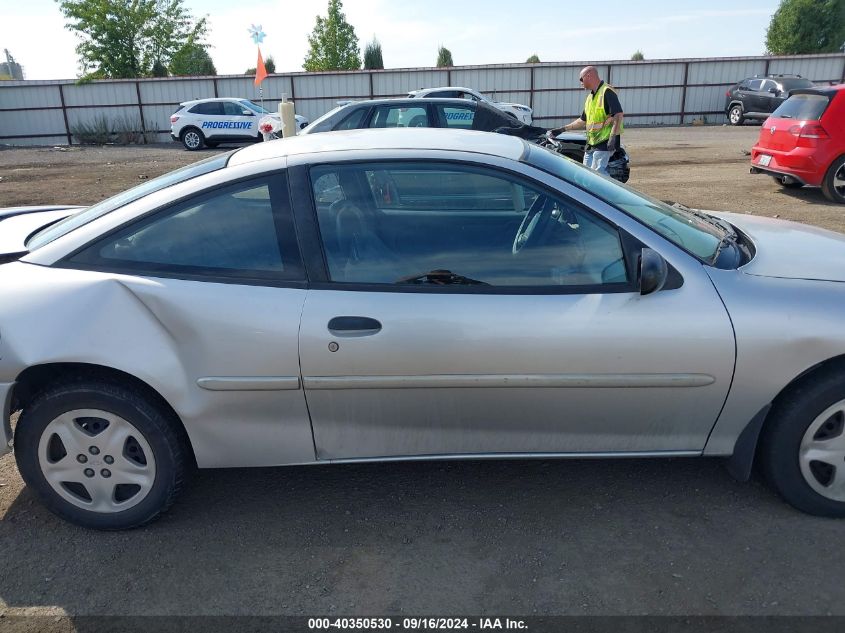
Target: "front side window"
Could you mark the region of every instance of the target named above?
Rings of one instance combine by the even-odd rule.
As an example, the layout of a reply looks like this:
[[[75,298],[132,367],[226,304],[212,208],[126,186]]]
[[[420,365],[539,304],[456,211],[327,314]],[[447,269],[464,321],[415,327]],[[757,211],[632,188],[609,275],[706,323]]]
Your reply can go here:
[[[417,127],[428,127],[426,107],[408,107],[386,106],[379,106],[374,109],[371,119],[369,127],[374,128]]]
[[[551,194],[518,177],[493,170],[451,163],[427,162],[319,166],[311,170],[320,231],[332,282],[400,286],[550,287],[597,286],[603,289],[627,287],[628,280],[619,233],[615,227],[568,199]]]
[[[227,116],[244,116],[245,107],[238,103],[228,101],[223,103],[224,107],[224,114]]]
[[[70,259],[70,263],[101,268],[142,272],[214,276],[257,279],[300,280],[303,276],[283,179],[278,176],[266,176],[218,189],[188,199],[145,218],[95,243]]]

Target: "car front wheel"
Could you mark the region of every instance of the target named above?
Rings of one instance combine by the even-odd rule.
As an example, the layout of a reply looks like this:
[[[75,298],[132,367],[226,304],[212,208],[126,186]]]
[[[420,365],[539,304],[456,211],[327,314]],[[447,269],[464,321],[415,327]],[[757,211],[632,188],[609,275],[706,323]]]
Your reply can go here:
[[[828,170],[822,183],[822,190],[825,196],[830,200],[841,204],[845,204],[845,154],[833,162]]]
[[[788,503],[807,513],[830,517],[845,517],[845,385],[842,374],[832,373],[811,382],[805,380],[777,400],[764,429],[760,448],[763,471],[769,481]]]
[[[142,525],[155,519],[171,505],[182,485],[186,466],[186,453],[170,415],[136,389],[106,382],[86,381],[57,386],[44,392],[23,411],[15,431],[15,453],[20,472],[25,482],[56,515],[84,527],[108,530],[126,529]]]
[[[181,133],[181,140],[186,150],[195,151],[201,149],[205,142],[204,135],[197,128],[188,128]]]
[[[735,126],[742,125],[744,121],[744,116],[742,108],[740,105],[735,105],[730,108],[728,115],[729,120],[731,124]]]

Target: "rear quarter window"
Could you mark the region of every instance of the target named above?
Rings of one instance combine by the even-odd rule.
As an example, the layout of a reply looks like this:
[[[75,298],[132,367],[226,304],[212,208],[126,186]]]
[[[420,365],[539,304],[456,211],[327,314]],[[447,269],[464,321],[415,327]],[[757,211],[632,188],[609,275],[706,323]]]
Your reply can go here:
[[[800,120],[819,120],[827,107],[829,100],[827,96],[819,94],[800,94],[790,96],[787,100],[776,109],[772,116],[780,118],[786,118]]]

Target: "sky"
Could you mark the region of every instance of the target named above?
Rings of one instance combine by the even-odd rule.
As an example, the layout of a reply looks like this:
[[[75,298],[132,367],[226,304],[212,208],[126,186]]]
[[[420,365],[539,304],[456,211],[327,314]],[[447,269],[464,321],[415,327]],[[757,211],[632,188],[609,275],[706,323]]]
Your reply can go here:
[[[775,0],[726,1],[654,0],[645,4],[625,0],[606,0],[596,3],[561,0],[533,0],[524,3],[511,0],[343,0],[343,11],[358,36],[361,48],[375,36],[381,42],[385,68],[434,66],[439,44],[449,48],[456,65],[519,63],[536,53],[542,62],[628,59],[639,48],[647,59],[763,55],[766,28],[779,2]],[[228,0],[185,0],[185,4],[196,17],[208,15],[210,52],[219,74],[240,74],[256,63],[256,48],[247,32],[251,24],[261,25],[267,36],[261,46],[263,56],[273,55],[277,72],[300,72],[317,14],[325,15],[329,0],[257,0],[242,4]],[[0,49],[7,48],[24,68],[27,79],[67,79],[79,76],[75,35],[64,28],[65,21],[55,0],[0,0]]]

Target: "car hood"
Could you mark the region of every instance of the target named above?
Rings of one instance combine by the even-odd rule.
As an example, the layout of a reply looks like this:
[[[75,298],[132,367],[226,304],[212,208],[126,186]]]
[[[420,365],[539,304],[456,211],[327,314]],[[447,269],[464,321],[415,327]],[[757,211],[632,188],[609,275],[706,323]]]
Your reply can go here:
[[[756,252],[752,260],[739,269],[746,274],[770,277],[845,282],[845,235],[824,229],[795,222],[743,214],[706,211],[726,220],[742,231],[754,244]]]
[[[82,207],[62,208],[57,210],[45,206],[42,210],[29,210],[25,213],[8,217],[0,216],[0,261],[8,260],[10,255],[20,255],[27,252],[26,241],[32,234],[43,228],[75,213]],[[6,209],[0,209],[1,214]]]

